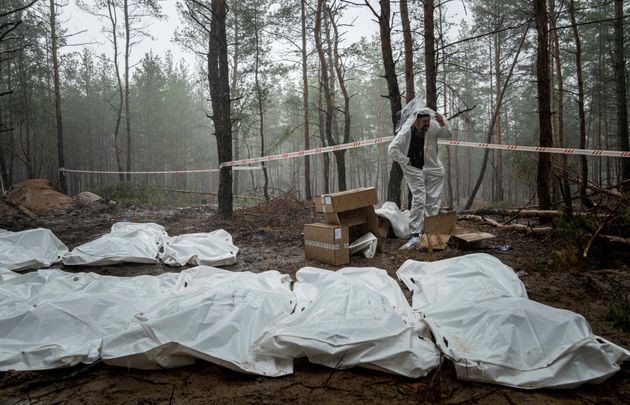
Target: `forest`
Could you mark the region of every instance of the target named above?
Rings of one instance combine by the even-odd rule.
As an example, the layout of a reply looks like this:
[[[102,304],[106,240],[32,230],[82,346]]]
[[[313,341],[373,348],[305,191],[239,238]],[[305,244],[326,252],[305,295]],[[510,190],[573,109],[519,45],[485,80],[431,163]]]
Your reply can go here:
[[[627,403],[630,396],[630,163],[627,72],[629,0],[1,0],[0,11],[0,404],[101,403],[176,404],[239,403],[337,403],[561,404]],[[415,137],[409,123],[423,122],[450,138],[422,150],[423,187],[409,174],[411,155],[388,150],[396,133]],[[430,191],[425,157],[443,162],[444,191]]]
[[[416,97],[449,118],[455,140],[510,145],[548,146],[594,150],[628,150],[627,84],[627,3],[620,0],[574,1],[363,1],[177,1],[177,15],[165,15],[157,0],[107,0],[71,2],[6,0],[0,7],[0,175],[3,191],[27,178],[45,178],[70,196],[84,191],[103,192],[131,185],[152,187],[157,190],[218,194],[219,212],[230,217],[235,196],[266,196],[290,192],[303,201],[323,193],[369,185],[377,187],[379,199],[406,203],[400,168],[388,158],[384,144],[265,163],[256,170],[218,169],[222,162],[303,150],[394,135],[401,107]],[[594,205],[590,194],[601,188],[628,188],[630,159],[606,157],[521,152],[449,146],[441,148],[448,179],[443,204],[456,209],[537,204],[542,209]],[[171,53],[134,55],[136,45],[148,39],[151,21],[170,19],[178,25],[171,47],[182,47],[196,57],[195,66],[174,59]],[[61,14],[72,6],[99,18],[102,39],[101,54],[75,44]],[[362,20],[347,20],[360,7],[374,23],[353,44],[346,40],[350,29],[361,29]],[[448,14],[457,5],[467,18],[455,22]]]

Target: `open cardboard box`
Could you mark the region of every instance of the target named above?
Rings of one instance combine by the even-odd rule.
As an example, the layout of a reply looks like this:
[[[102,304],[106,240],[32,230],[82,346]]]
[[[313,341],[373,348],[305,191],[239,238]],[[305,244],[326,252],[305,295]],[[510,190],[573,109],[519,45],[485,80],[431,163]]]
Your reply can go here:
[[[456,212],[450,212],[448,213],[425,218],[424,229],[418,248],[434,250],[442,250],[446,248],[449,240],[453,237],[466,243],[472,243],[495,237],[495,235],[485,232],[476,231],[456,226]]]
[[[367,224],[367,231],[372,232],[377,237],[383,237],[381,227],[379,227],[379,221],[372,205],[364,207],[337,213],[325,213],[326,221],[327,223],[351,227],[364,224]]]

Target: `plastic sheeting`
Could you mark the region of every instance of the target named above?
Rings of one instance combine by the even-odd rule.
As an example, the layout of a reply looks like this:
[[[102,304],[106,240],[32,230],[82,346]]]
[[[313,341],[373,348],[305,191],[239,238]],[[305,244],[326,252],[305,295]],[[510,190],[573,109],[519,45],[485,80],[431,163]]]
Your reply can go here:
[[[66,273],[59,270],[39,270],[0,283],[0,370],[26,370],[47,369],[84,363],[91,363],[102,357],[106,363],[134,368],[151,368],[174,367],[191,363],[198,357],[238,371],[273,376],[292,373],[292,359],[282,356],[274,357],[249,351],[253,339],[270,323],[291,313],[295,305],[295,298],[289,287],[290,277],[274,271],[259,274],[234,273],[219,269],[201,266],[175,273],[125,278],[102,276],[92,273]]]
[[[223,229],[220,229],[209,233],[201,233],[187,234],[168,238],[164,243],[164,251],[160,255],[161,260],[166,264],[171,266],[198,265],[218,266],[235,264],[237,261],[237,256],[239,249],[233,244],[231,235]]]
[[[35,268],[39,268],[48,267],[52,264],[61,261],[63,255],[68,252],[68,248],[48,229],[38,228],[19,232],[0,231],[0,269],[20,271]]]
[[[142,223],[120,222],[113,225],[110,233],[77,247],[63,257],[63,264],[68,265],[83,265],[94,266],[115,264],[124,262],[143,263],[156,263],[158,259],[158,254],[165,240],[168,236],[164,228],[160,225],[152,223]]]
[[[410,226],[409,228],[410,221],[408,216],[409,212],[403,213],[394,202],[386,201],[381,207],[376,209],[375,211],[378,216],[385,218],[389,221],[397,238],[404,239],[408,239],[410,236]]]
[[[581,316],[572,312],[554,308],[528,300],[524,286],[511,269],[492,256],[484,254],[474,254],[430,263],[407,260],[396,274],[413,293],[413,308],[420,313],[431,329],[439,347],[455,364],[457,374],[460,379],[495,383],[522,388],[542,388],[546,387],[569,388],[588,382],[599,383],[619,370],[619,364],[630,357],[630,352],[593,334],[586,320]]]
[[[271,355],[307,356],[311,362],[338,369],[359,366],[411,377],[422,377],[438,365],[440,355],[435,345],[427,338],[420,337],[425,330],[422,323],[417,320],[398,285],[384,270],[373,268],[345,268],[336,272],[307,267],[297,272],[294,291],[298,301],[294,314],[269,326],[255,343],[254,350]]]
[[[21,274],[1,268],[0,269],[0,282],[2,282],[10,280],[10,279],[18,277]]]
[[[349,249],[352,254],[360,252],[367,258],[370,259],[375,257],[376,252],[378,245],[378,240],[376,236],[370,232],[368,232],[350,244]]]

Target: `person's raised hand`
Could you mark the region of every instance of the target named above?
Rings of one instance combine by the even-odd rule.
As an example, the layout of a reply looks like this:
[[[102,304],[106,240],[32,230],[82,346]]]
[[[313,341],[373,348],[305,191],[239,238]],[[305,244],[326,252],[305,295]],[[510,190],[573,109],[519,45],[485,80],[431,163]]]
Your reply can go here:
[[[441,127],[443,127],[445,126],[445,122],[444,118],[440,113],[436,112],[435,113],[435,117],[437,122],[438,122]]]

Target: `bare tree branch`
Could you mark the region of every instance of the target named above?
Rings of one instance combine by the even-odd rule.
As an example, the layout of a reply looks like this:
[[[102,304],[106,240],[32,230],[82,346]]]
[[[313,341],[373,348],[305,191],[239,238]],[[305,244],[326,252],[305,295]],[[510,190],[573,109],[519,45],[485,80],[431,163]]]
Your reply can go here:
[[[0,14],[0,18],[2,18],[18,12],[29,8],[37,2],[39,0],[33,0],[28,4],[13,10],[5,13]]]

